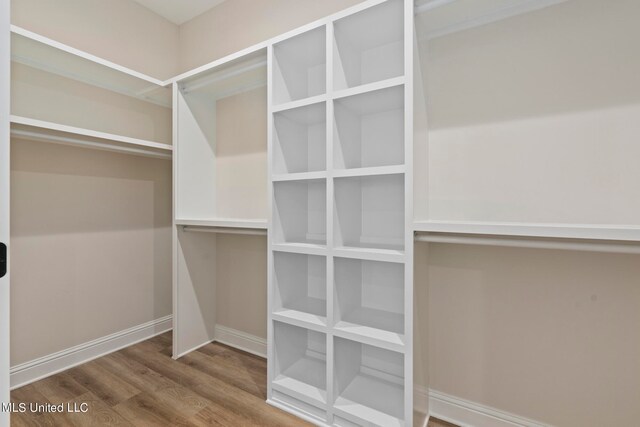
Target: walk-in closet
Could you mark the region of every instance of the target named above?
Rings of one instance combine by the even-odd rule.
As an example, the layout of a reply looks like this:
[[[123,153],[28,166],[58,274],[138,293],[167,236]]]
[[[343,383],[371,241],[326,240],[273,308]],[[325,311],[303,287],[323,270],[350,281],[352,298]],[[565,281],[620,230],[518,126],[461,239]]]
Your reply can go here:
[[[640,107],[640,3],[632,0],[183,0],[0,0],[0,427],[31,425],[221,426],[544,427],[633,426],[640,416],[640,182],[638,130]]]

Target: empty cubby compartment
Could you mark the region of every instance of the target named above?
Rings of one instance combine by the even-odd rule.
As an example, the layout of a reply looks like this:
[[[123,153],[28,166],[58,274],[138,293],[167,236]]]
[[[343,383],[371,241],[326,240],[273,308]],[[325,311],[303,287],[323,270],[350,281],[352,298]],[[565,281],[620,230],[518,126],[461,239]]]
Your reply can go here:
[[[336,247],[347,247],[379,249],[402,251],[404,247],[405,207],[404,174],[394,174],[390,175],[340,178],[335,179],[335,203],[334,236]]]
[[[274,282],[275,298],[274,303],[276,311],[287,310],[294,310],[317,316],[323,320],[326,319],[326,258],[322,256],[279,252],[274,252]]]
[[[339,169],[400,165],[404,164],[404,85],[384,89],[339,99],[335,101],[334,108],[335,123],[334,132],[334,168]]]
[[[391,0],[357,14],[342,18],[334,23],[334,89],[344,89],[404,75],[404,39],[403,0]]]
[[[279,112],[274,114],[273,163],[273,173],[280,174],[320,171],[326,170],[326,104],[323,102],[307,106]]]
[[[304,400],[308,403],[315,403],[319,404],[326,403],[326,334],[279,322],[274,322],[274,337],[275,341],[274,352],[275,374],[274,385],[282,391],[287,389],[294,397]]]
[[[279,104],[302,99],[326,93],[326,34],[324,26],[278,43],[273,46],[273,104]]]
[[[368,332],[376,338],[376,329],[402,335],[404,334],[404,264],[398,263],[362,260],[334,257],[335,293],[337,310],[336,315],[337,327],[353,325],[360,325],[372,329]]]
[[[300,181],[273,182],[274,187],[273,238],[275,243],[295,243],[319,245],[326,245],[326,180],[302,180]]]
[[[336,414],[353,422],[367,425],[402,426],[404,418],[404,358],[402,354],[341,338],[335,336],[334,347],[334,385],[335,401],[334,406]]]

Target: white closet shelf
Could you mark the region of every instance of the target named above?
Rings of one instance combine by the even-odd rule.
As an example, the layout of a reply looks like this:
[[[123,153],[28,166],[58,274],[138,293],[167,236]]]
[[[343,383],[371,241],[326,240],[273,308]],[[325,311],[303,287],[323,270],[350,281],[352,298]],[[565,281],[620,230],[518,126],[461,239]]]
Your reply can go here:
[[[354,247],[348,247],[344,246],[334,248],[333,252],[335,256],[346,258],[358,259],[376,261],[381,261],[401,263],[405,261],[405,252],[400,250]]]
[[[272,314],[273,319],[288,324],[295,326],[303,327],[303,328],[320,332],[326,332],[326,317],[312,314],[296,310],[288,309],[285,308],[274,312]]]
[[[334,325],[334,335],[346,339],[360,343],[365,344],[384,349],[401,353],[405,350],[405,339],[404,334],[401,334],[374,328],[361,325],[345,321],[340,321]]]
[[[327,94],[322,94],[302,99],[284,103],[273,107],[272,111],[273,113],[285,111],[307,106],[327,101]]]
[[[290,377],[284,375],[280,375],[272,383],[274,389],[298,399],[308,404],[316,406],[322,406],[326,405],[326,391]],[[304,369],[315,369],[317,368],[310,363]]]
[[[10,117],[11,127],[11,136],[23,139],[67,145],[144,156],[160,158],[171,158],[173,149],[171,145],[86,129],[13,115]]]
[[[162,81],[61,43],[12,24],[11,29],[11,55],[12,61],[121,94],[137,98],[166,107],[171,107],[171,89],[164,87],[168,84]]]
[[[303,254],[312,255],[321,255],[323,256],[327,254],[327,249],[325,245],[305,243],[274,243],[271,248],[275,251],[282,252]]]
[[[417,221],[414,224],[414,230],[420,232],[466,234],[475,234],[520,237],[528,237],[574,239],[606,240],[615,241],[640,241],[640,226],[626,226],[579,224],[518,223],[496,222]]]
[[[195,219],[177,218],[175,221],[176,225],[188,226],[207,227],[239,228],[242,229],[267,229],[267,219],[244,219],[222,218],[218,218],[205,220],[201,219]]]
[[[324,179],[328,176],[326,171],[316,171],[314,172],[302,172],[298,173],[278,174],[274,174],[272,177],[272,181],[276,182],[289,181],[297,181],[319,179]]]
[[[383,175],[404,174],[406,169],[404,165],[395,165],[393,166],[367,167],[363,168],[339,169],[333,171],[333,176],[337,178],[348,177],[374,176]]]
[[[361,85],[351,88],[339,90],[334,92],[333,96],[335,99],[339,99],[374,91],[398,86],[402,86],[405,82],[405,77],[401,76],[366,84]]]
[[[401,399],[403,391],[401,386],[366,375],[360,374],[354,378],[343,394],[336,399],[334,406],[334,411],[337,415],[357,424],[372,425],[382,425],[390,427],[400,427],[405,426],[403,419],[374,409],[386,404],[384,400],[396,400]],[[373,403],[365,405],[355,402],[348,397],[352,395],[355,396],[360,396],[364,395],[371,396]]]

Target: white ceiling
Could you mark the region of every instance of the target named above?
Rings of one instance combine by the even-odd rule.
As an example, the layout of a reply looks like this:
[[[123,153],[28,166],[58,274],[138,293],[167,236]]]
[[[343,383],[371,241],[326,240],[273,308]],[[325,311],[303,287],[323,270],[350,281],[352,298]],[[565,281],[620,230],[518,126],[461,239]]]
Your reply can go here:
[[[226,0],[133,0],[145,7],[162,16],[175,24],[180,25],[201,14],[213,7],[225,1]]]

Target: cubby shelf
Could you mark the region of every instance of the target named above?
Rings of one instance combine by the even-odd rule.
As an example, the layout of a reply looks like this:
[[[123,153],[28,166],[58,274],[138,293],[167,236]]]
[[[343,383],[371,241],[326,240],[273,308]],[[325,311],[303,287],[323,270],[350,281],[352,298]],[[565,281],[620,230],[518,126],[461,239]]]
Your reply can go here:
[[[322,405],[327,404],[326,395],[326,335],[316,331],[306,329],[296,326],[274,321],[274,337],[276,345],[275,354],[276,372],[274,384],[283,392],[311,404]]]
[[[11,29],[11,51],[12,61],[59,75],[88,84],[167,107],[171,107],[171,89],[166,87],[167,83],[74,48],[12,24]]]
[[[29,140],[81,147],[143,156],[171,159],[173,147],[167,144],[133,138],[65,125],[13,115],[10,117],[11,127],[11,133],[13,137]]]
[[[326,93],[326,29],[322,26],[275,44],[273,48],[273,103],[277,105],[312,97]]]
[[[406,221],[406,183],[412,171],[405,158],[412,136],[405,133],[412,108],[405,95],[413,83],[406,78],[408,32],[404,22],[412,10],[409,0],[374,1],[327,19],[326,24],[291,33],[288,38],[277,39],[271,51],[269,81],[272,85],[270,104],[271,219],[270,226],[269,324],[271,384],[268,401],[320,425],[408,425],[412,422],[411,399],[412,379],[410,350],[412,346],[411,312],[405,310],[406,292],[411,292],[413,249],[405,244],[413,231]],[[295,366],[327,374],[326,380],[292,377],[280,361],[284,351],[317,345],[320,336],[328,342],[320,351],[299,350]]]
[[[402,354],[335,337],[335,374],[334,389],[336,397],[334,408],[336,414],[358,425],[367,424],[390,426],[404,426],[404,366]]]

